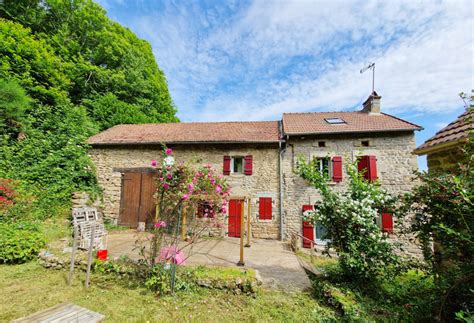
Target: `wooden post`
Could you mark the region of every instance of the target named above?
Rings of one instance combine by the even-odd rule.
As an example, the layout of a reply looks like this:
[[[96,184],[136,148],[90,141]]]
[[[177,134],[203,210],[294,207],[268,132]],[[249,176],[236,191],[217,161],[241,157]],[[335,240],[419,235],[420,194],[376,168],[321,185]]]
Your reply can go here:
[[[181,234],[181,240],[184,241],[186,240],[186,219],[186,213],[187,208],[184,208],[182,214]]]
[[[87,269],[86,276],[85,287],[87,288],[89,287],[90,277],[90,273],[92,260],[92,256],[94,247],[95,231],[96,223],[94,222],[92,222],[92,226],[90,243],[88,257]]]
[[[73,244],[71,253],[71,257],[70,270],[69,272],[68,283],[70,287],[72,285],[73,275],[75,263],[75,255],[77,248],[78,229],[78,225],[74,225],[74,229]]]
[[[314,261],[314,241],[311,241],[310,246],[311,247],[310,256],[311,263],[312,265],[314,264],[313,259]]]
[[[251,219],[251,200],[249,197],[248,201],[247,220],[247,242],[245,246],[246,247],[248,247],[252,246],[250,244],[251,227],[250,223]]]
[[[239,266],[243,266],[245,265],[244,258],[244,214],[245,200],[241,200],[241,214],[240,237],[240,259],[238,263],[236,264]]]

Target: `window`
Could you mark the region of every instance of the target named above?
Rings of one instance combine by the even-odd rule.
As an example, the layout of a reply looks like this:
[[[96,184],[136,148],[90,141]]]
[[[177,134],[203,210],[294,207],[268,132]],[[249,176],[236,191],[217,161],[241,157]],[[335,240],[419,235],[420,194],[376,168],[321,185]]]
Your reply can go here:
[[[209,203],[210,202],[202,201],[198,203],[197,217],[200,218],[214,218],[215,214],[215,210],[214,209]]]
[[[260,197],[259,200],[259,219],[262,220],[271,220],[272,218],[272,198],[270,197]]]
[[[370,142],[368,140],[365,140],[361,141],[361,146],[365,147],[369,147],[370,146]]]
[[[232,173],[242,174],[243,172],[243,157],[239,157],[235,156],[237,157],[232,157],[231,166]]]
[[[317,157],[313,159],[313,163],[314,162],[316,167],[323,176],[329,177],[329,172],[330,158],[326,157]]]
[[[326,147],[326,142],[324,141],[319,141],[318,143],[318,147]]]
[[[377,162],[376,156],[366,155],[364,156],[358,156],[358,172],[363,174],[363,177],[367,180],[372,182],[377,180],[377,171],[376,160]]]
[[[335,117],[336,118],[325,118],[325,121],[330,124],[344,124],[346,123],[343,119]]]

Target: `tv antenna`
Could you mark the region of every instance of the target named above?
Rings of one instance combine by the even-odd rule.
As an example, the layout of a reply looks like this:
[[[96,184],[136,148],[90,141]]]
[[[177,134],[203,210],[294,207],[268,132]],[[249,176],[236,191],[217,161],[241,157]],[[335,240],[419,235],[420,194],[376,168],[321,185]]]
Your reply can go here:
[[[368,65],[360,70],[360,74],[362,74],[367,71],[367,70],[372,69],[372,92],[370,93],[374,93],[375,73],[375,63],[373,62]]]

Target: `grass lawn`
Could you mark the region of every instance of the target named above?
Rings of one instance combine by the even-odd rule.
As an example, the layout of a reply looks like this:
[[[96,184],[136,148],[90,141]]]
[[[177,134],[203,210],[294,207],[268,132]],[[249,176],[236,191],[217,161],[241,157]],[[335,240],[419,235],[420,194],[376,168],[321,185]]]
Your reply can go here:
[[[145,288],[130,288],[118,281],[99,274],[93,274],[90,289],[85,291],[84,284],[85,273],[77,272],[73,286],[69,287],[66,282],[67,272],[45,269],[35,261],[21,265],[0,265],[0,288],[3,300],[0,304],[0,321],[19,318],[64,302],[70,302],[104,314],[107,321],[204,321],[208,322],[221,321],[318,321],[337,319],[337,314],[329,308],[321,305],[309,294],[301,293],[290,294],[272,290],[263,290],[254,297],[243,295],[237,295],[221,290],[199,288],[191,292],[182,292],[173,297],[157,297]]]

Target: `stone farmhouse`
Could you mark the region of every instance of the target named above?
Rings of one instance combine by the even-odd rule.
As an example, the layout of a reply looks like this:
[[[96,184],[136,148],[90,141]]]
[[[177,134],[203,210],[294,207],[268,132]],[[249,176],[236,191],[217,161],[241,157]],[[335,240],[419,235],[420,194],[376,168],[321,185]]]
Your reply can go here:
[[[359,170],[366,170],[364,176],[369,180],[378,179],[383,187],[393,193],[403,193],[412,187],[412,172],[417,169],[417,158],[412,152],[415,148],[415,131],[421,127],[380,111],[380,98],[375,91],[364,103],[362,110],[353,112],[284,113],[280,121],[181,123],[163,124],[117,125],[90,138],[88,142],[92,147],[89,154],[96,166],[98,181],[104,192],[103,211],[106,218],[112,219],[120,225],[136,227],[154,212],[153,198],[154,182],[150,161],[161,157],[161,143],[173,148],[176,159],[186,161],[197,161],[203,164],[211,164],[215,169],[220,170],[232,187],[230,205],[222,234],[230,236],[240,236],[240,216],[243,205],[241,198],[246,195],[251,205],[250,223],[252,238],[288,239],[291,232],[297,232],[311,239],[319,240],[322,228],[315,228],[302,221],[302,212],[311,208],[319,197],[318,192],[297,175],[294,171],[298,156],[304,156],[307,160],[316,159],[322,171],[328,170],[334,190],[344,190],[347,183],[345,170],[348,162],[358,161]],[[381,229],[390,232],[393,228],[391,216],[386,214],[381,217]]]

